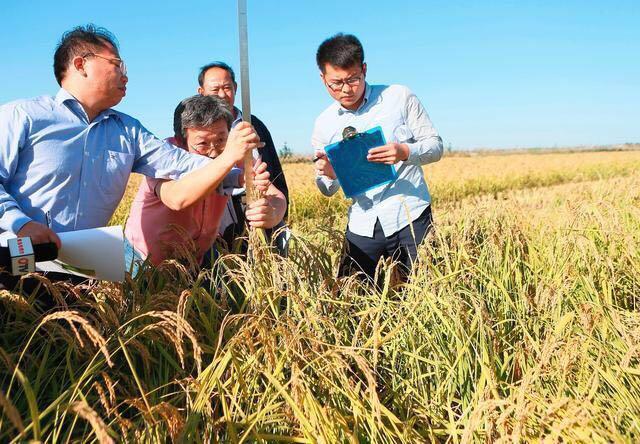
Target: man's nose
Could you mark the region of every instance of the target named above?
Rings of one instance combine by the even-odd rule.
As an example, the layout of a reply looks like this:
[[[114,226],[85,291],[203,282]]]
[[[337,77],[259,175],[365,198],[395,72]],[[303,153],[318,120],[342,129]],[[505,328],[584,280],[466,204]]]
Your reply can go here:
[[[122,74],[121,79],[124,85],[125,84],[128,82],[128,77],[127,75],[123,75]]]
[[[217,96],[222,99],[224,99],[226,96],[225,92],[222,88],[217,91]]]

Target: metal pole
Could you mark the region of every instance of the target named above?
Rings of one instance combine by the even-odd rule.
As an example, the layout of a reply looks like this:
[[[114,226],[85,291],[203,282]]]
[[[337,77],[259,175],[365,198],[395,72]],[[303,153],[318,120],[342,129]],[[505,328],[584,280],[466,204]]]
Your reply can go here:
[[[238,14],[239,38],[241,86],[241,96],[243,121],[251,123],[250,91],[249,76],[248,47],[247,16],[247,0],[238,0]],[[247,203],[253,202],[256,198],[253,183],[252,171],[253,167],[253,157],[251,151],[245,155],[244,162],[245,186],[247,199]]]

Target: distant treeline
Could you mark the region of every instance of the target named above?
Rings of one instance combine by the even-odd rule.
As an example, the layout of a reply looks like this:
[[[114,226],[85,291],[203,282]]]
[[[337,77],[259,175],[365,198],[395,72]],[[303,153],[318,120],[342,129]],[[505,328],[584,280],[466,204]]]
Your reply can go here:
[[[458,156],[462,157],[482,155],[503,155],[529,153],[553,153],[564,152],[568,153],[577,152],[618,151],[631,151],[640,150],[640,143],[623,143],[625,144],[605,145],[595,145],[564,147],[543,147],[521,148],[490,148],[466,149],[446,148],[445,153],[446,156]],[[311,162],[313,158],[313,154],[292,154],[285,157],[280,157],[281,163],[300,163]]]

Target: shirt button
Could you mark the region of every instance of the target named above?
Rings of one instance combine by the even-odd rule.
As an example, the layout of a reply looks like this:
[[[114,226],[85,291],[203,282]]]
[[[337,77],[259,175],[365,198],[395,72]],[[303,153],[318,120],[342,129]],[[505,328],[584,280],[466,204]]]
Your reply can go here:
[[[90,155],[88,154],[90,153],[86,152],[83,154],[87,157]]]
[[[85,186],[87,186],[87,182],[85,180],[83,183],[83,186],[87,187]]]

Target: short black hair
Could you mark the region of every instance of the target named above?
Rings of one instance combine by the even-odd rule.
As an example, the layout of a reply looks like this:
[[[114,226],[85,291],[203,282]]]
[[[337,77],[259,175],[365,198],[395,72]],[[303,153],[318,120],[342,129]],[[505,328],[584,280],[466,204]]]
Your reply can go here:
[[[179,140],[186,140],[186,128],[203,128],[211,125],[221,119],[225,121],[228,130],[230,129],[233,121],[233,115],[230,106],[222,99],[216,96],[212,96],[194,95],[183,100],[179,103],[174,112],[174,136]]]
[[[181,118],[182,114],[185,108],[184,104],[185,100],[179,102],[174,111],[173,122],[174,137],[179,140],[184,140]]]
[[[318,48],[316,55],[316,61],[319,69],[324,73],[325,71],[325,66],[327,63],[331,65],[342,69],[346,69],[357,65],[362,66],[364,62],[364,50],[362,45],[358,38],[351,34],[338,33],[322,42]]]
[[[110,49],[109,45],[118,51],[118,44],[117,40],[113,34],[105,28],[95,26],[94,24],[88,24],[83,26],[78,26],[64,33],[56,48],[54,55],[54,76],[60,86],[70,62],[73,58],[100,49]]]
[[[203,87],[204,79],[206,72],[210,69],[214,68],[218,68],[222,69],[226,71],[230,74],[232,80],[235,86],[237,85],[235,78],[235,74],[232,68],[227,64],[221,61],[214,61],[200,68],[200,71],[198,77],[198,82],[200,87]]]

